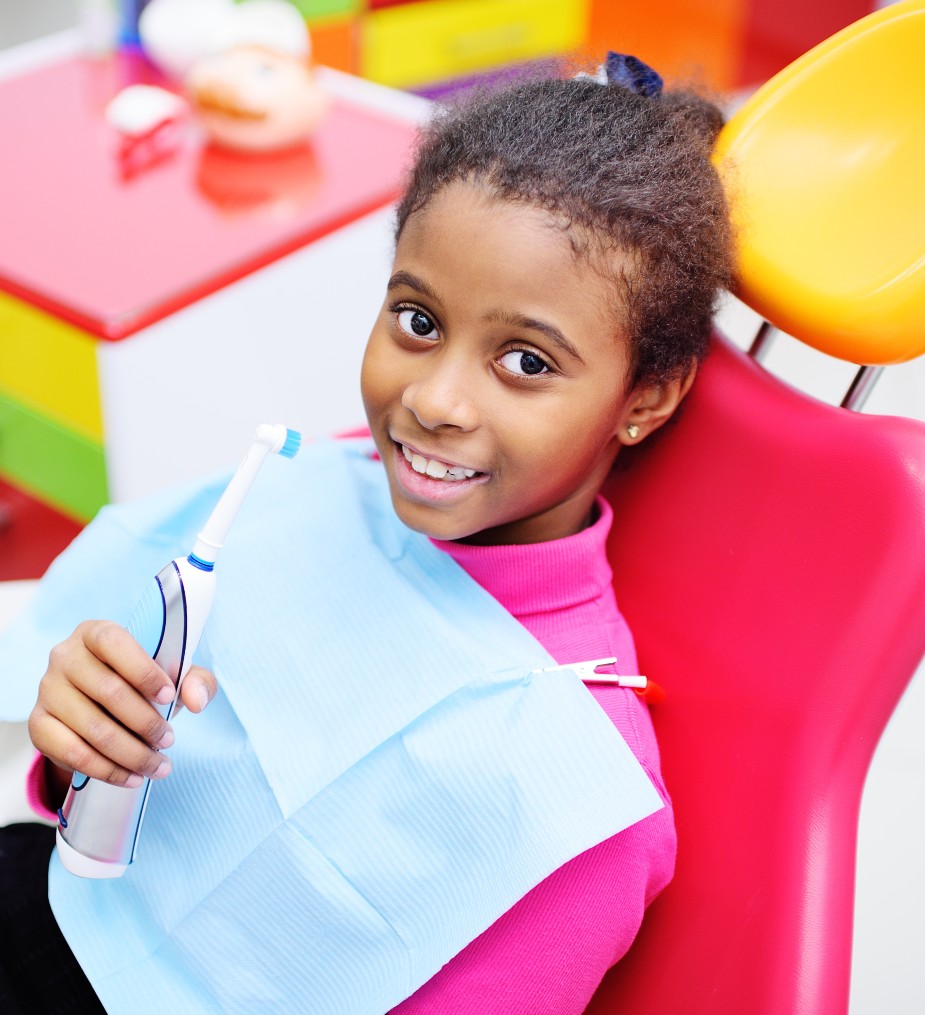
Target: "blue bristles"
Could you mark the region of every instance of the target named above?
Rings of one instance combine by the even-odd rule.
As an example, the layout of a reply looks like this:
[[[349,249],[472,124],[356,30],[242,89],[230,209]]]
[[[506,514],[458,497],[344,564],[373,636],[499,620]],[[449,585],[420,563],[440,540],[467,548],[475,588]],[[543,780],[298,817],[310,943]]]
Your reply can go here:
[[[279,452],[280,455],[288,458],[292,458],[296,455],[300,448],[302,439],[299,432],[288,428],[285,442]]]

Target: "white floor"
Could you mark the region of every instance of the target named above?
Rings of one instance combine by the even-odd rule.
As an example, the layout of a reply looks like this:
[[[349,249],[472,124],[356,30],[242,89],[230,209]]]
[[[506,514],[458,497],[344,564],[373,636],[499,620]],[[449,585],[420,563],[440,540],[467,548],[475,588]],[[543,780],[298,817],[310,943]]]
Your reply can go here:
[[[921,867],[925,851],[925,807],[921,806],[925,759],[925,665],[910,686],[877,749],[865,791],[860,822],[851,1015],[919,1015],[925,1011],[925,964],[920,960],[925,943],[925,873]],[[838,403],[853,376],[853,369],[807,349],[785,336],[779,336],[765,365],[795,386],[827,402]],[[46,0],[32,5],[0,0],[0,49],[75,24],[81,0]],[[24,725],[0,723],[0,824],[30,816],[22,794],[22,778],[31,753]],[[886,370],[865,408],[867,412],[925,418],[925,360]],[[757,323],[751,313],[732,301],[720,316],[720,325],[742,345],[747,345]],[[6,624],[31,591],[31,583],[0,583],[0,629]]]

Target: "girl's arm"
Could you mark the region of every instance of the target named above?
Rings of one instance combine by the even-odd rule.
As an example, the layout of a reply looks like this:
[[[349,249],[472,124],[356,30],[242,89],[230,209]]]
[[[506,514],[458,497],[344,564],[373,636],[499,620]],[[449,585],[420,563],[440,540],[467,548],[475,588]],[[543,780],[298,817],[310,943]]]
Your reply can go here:
[[[604,975],[621,958],[636,936],[646,907],[670,880],[674,866],[676,838],[670,805],[652,815],[570,861],[537,886],[444,967],[426,984],[392,1011],[392,1015],[508,1015],[512,1012],[541,1012],[545,1015],[581,1015]]]

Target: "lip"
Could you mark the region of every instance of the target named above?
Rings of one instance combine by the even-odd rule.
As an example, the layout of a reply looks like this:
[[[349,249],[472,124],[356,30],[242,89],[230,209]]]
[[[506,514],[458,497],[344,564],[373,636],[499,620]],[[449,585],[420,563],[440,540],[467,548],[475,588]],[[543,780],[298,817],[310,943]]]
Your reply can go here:
[[[435,479],[425,474],[421,474],[414,471],[402,452],[402,443],[393,440],[394,470],[397,481],[408,495],[419,501],[436,502],[443,502],[460,498],[464,496],[475,487],[482,485],[490,479],[489,474],[479,472],[471,478],[448,482],[442,479]],[[403,444],[416,454],[424,454],[420,450],[410,444]],[[443,461],[439,456],[423,456]]]

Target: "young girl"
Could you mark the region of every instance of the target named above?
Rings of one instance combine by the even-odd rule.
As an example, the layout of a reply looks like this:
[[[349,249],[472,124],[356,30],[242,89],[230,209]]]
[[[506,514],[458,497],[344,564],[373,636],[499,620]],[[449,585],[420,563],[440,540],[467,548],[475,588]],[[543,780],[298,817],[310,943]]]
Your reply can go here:
[[[637,61],[610,55],[605,76],[527,82],[441,113],[424,133],[398,214],[393,272],[362,363],[362,391],[370,429],[395,513],[486,590],[560,663],[616,656],[621,673],[637,672],[632,637],[614,599],[605,545],[613,514],[599,491],[621,448],[640,442],[668,420],[688,391],[707,346],[715,299],[731,278],[732,254],[725,200],[709,154],[722,120],[717,107],[688,93],[662,91],[657,77]],[[647,906],[671,879],[677,842],[648,708],[630,689],[593,684],[589,691],[637,759],[665,806],[566,861],[519,899],[391,1010],[400,1014],[581,1013],[606,972],[629,949]],[[121,786],[169,776],[173,729],[149,703],[170,700],[171,683],[121,626],[91,620],[54,648],[29,722],[33,742],[45,758],[33,770],[30,789],[38,811],[52,818],[74,770]],[[28,956],[4,960],[10,985],[4,1011],[102,1011],[45,905],[33,900],[17,909]],[[182,702],[191,713],[223,707],[218,684],[238,703],[232,680],[194,666],[183,684]],[[43,878],[52,829],[5,829],[5,851],[28,851],[33,879]],[[243,1001],[241,1011],[300,1011],[300,997]],[[179,952],[163,975],[189,976],[198,958]],[[407,616],[405,627],[421,642],[438,637],[420,617]],[[217,993],[202,1010],[233,1010]],[[194,741],[205,716],[185,732]],[[367,677],[375,682],[393,679],[383,671]],[[487,890],[467,884],[462,896]],[[437,913],[436,929],[453,916]]]

